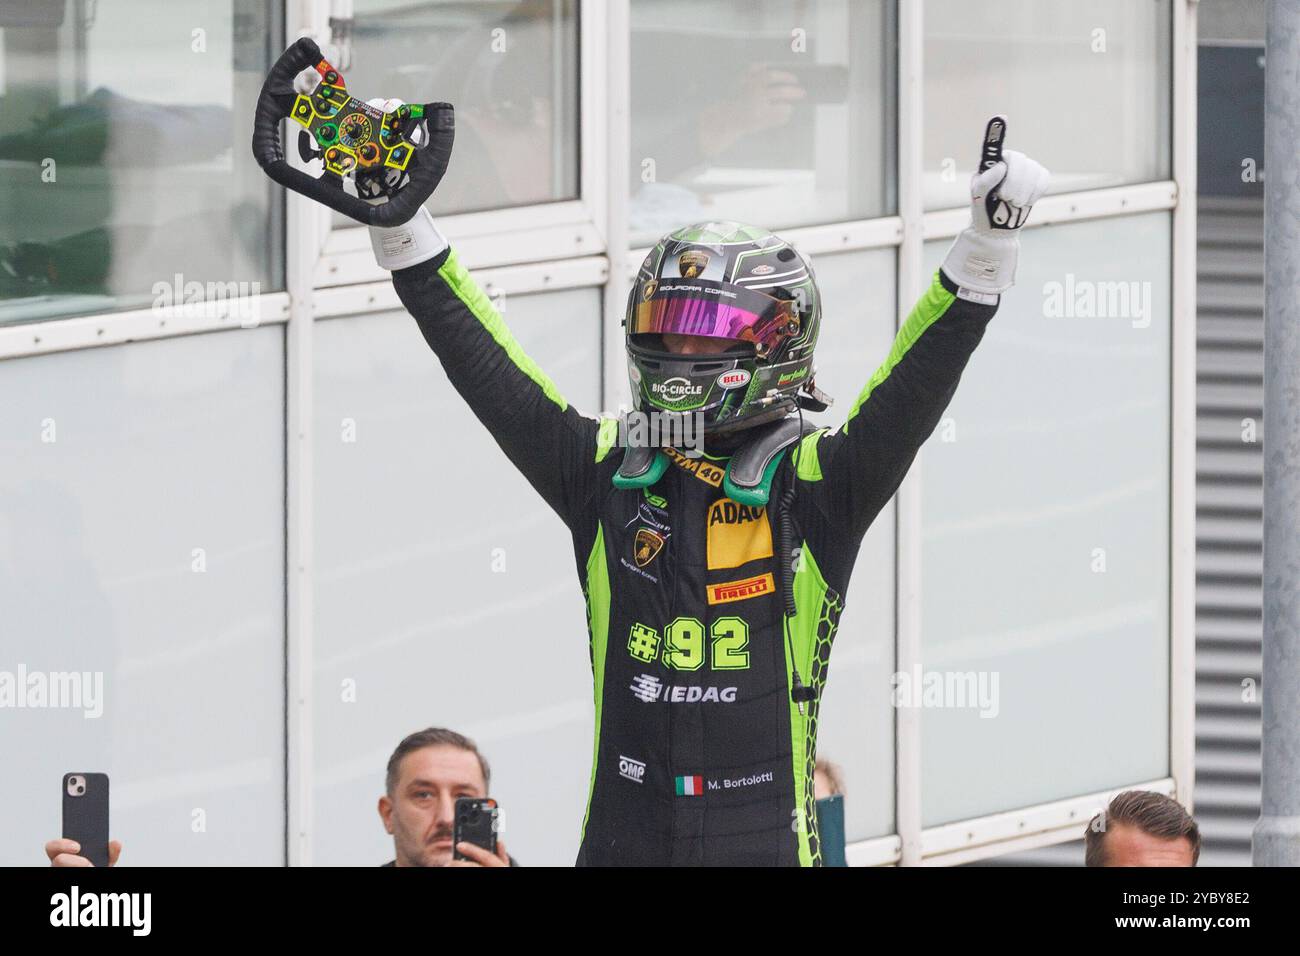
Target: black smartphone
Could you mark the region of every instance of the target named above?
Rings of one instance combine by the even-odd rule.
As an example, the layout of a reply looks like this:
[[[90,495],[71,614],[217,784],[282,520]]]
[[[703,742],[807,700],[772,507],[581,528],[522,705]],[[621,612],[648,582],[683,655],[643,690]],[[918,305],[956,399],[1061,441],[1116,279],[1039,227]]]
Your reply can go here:
[[[488,798],[458,797],[455,806],[455,816],[453,830],[453,846],[457,846],[462,842],[467,842],[483,848],[495,855],[497,851],[497,838],[499,815],[499,807],[495,800]],[[454,848],[454,859],[459,860],[469,859]]]
[[[80,854],[97,867],[106,867],[108,863],[109,819],[109,777],[103,773],[68,773],[63,776],[62,818],[62,836],[80,843]]]

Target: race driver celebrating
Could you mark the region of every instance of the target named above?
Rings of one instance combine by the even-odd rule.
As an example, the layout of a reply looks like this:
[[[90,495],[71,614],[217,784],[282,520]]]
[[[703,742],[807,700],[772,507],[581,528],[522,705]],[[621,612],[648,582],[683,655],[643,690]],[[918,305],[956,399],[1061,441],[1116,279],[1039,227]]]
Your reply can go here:
[[[1020,228],[1048,183],[1044,167],[998,143],[971,179],[972,216],[838,429],[814,428],[803,421],[802,410],[826,410],[826,397],[814,385],[814,357],[822,305],[809,260],[773,233],[729,221],[683,227],[661,239],[642,263],[623,320],[634,411],[693,416],[704,425],[704,455],[620,440],[619,419],[586,417],[567,403],[552,381],[527,357],[424,209],[402,227],[370,228],[374,251],[454,386],[515,466],[567,525],[586,602],[595,705],[594,762],[577,863],[589,865],[820,865],[813,785],[820,694],[826,682],[831,646],[862,537],[894,493],[955,392],[960,375],[1015,275]]]

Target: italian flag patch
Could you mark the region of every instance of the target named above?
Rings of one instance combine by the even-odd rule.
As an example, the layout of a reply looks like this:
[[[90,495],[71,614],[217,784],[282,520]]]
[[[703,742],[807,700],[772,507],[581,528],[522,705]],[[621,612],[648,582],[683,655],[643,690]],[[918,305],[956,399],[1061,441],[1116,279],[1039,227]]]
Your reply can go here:
[[[679,776],[675,778],[676,782],[676,795],[681,796],[694,796],[702,794],[704,787],[702,776]]]

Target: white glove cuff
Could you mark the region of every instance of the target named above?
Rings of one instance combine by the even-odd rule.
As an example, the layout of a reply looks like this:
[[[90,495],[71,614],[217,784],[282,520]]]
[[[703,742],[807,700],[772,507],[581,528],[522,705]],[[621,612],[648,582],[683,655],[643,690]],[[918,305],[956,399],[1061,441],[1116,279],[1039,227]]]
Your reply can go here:
[[[942,265],[943,271],[960,286],[959,297],[970,298],[961,294],[962,290],[985,295],[995,295],[1004,292],[1014,284],[1019,248],[1019,235],[997,236],[968,227],[956,237]]]
[[[400,226],[390,227],[369,227],[369,233],[373,251],[379,266],[390,271],[404,269],[433,258],[449,247],[449,242],[436,227],[427,208],[421,207],[413,218]]]

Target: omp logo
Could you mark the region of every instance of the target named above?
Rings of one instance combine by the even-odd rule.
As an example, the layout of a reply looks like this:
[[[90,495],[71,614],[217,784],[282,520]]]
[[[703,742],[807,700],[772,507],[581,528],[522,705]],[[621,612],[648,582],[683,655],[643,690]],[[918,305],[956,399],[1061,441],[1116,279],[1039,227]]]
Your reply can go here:
[[[709,508],[706,544],[707,568],[712,569],[724,569],[735,568],[754,560],[769,558],[773,555],[771,529],[765,508],[740,504],[727,497],[713,503]]]
[[[708,603],[712,605],[742,600],[769,593],[774,590],[774,580],[771,572],[747,579],[708,586]]]
[[[677,401],[687,398],[699,397],[703,391],[703,386],[690,383],[687,379],[680,377],[673,377],[661,383],[653,383],[650,387],[651,392],[670,401]]]
[[[620,776],[639,784],[643,783],[646,767],[645,763],[625,756],[620,754],[619,759],[619,772]]]
[[[677,465],[701,480],[715,487],[720,487],[724,474],[724,469],[703,459],[694,459],[688,457],[677,449],[670,447],[665,447],[661,450]]]
[[[736,388],[745,385],[750,381],[751,375],[749,371],[745,369],[733,369],[719,375],[717,382],[718,386],[724,390]]]
[[[56,927],[130,927],[134,936],[148,936],[151,929],[151,893],[81,893],[78,886],[73,885],[68,893],[56,893],[51,898],[50,925]]]
[[[654,675],[642,674],[634,678],[630,687],[635,697],[644,702],[651,703],[657,701],[683,703],[711,702],[734,703],[737,695],[737,686],[725,687],[694,685],[665,685]]]

